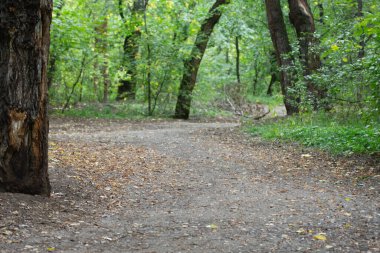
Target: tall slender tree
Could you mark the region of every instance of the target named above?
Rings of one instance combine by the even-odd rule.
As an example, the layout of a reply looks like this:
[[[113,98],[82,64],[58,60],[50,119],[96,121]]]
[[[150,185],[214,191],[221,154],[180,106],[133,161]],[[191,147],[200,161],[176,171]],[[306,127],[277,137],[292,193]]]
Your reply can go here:
[[[240,48],[239,43],[240,39],[239,36],[236,36],[235,39],[236,58],[236,71],[237,83],[240,84],[241,84],[240,66]]]
[[[229,0],[217,0],[210,9],[208,13],[208,17],[202,22],[201,28],[197,35],[196,40],[192,49],[190,58],[184,61],[184,71],[182,79],[179,90],[175,112],[175,118],[184,119],[188,119],[190,114],[190,110],[192,98],[192,92],[196,84],[197,74],[209,40],[215,26],[221,18],[222,14],[221,10],[218,8],[221,6],[229,3]]]
[[[47,66],[50,38],[50,30],[52,7],[52,0],[1,0],[0,5],[1,16],[0,21],[0,190],[33,194],[50,195],[50,185],[48,177],[48,137],[47,96],[48,85],[47,72]]]
[[[293,65],[293,61],[288,55],[292,50],[290,44],[286,27],[284,20],[280,2],[280,0],[265,0],[266,10],[269,28],[275,52],[278,65],[281,69],[280,74],[280,78],[281,88],[284,98],[284,102],[288,116],[299,112],[299,103],[300,101],[299,94],[293,91],[294,83],[292,72],[284,69],[290,69]]]

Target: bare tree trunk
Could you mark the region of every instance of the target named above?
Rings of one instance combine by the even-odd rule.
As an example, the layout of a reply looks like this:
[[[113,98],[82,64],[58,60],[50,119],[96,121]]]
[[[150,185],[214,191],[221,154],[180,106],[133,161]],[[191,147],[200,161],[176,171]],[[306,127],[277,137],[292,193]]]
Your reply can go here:
[[[272,96],[273,94],[273,86],[278,79],[279,74],[278,67],[276,61],[276,52],[271,50],[269,59],[270,65],[270,70],[271,78],[267,91],[267,95]]]
[[[179,91],[175,112],[175,118],[188,119],[190,114],[190,110],[192,98],[192,92],[195,86],[196,82],[197,75],[201,61],[206,50],[209,39],[215,26],[218,22],[222,14],[218,8],[222,5],[230,3],[228,0],[216,0],[216,1],[211,8],[208,13],[208,17],[203,22],[200,30],[197,35],[195,43],[193,47],[190,59],[184,61],[184,72],[180,86]]]
[[[258,61],[255,61],[254,66],[254,70],[255,72],[253,80],[253,95],[257,95],[257,88],[259,77],[259,65]]]
[[[148,116],[152,116],[153,115],[152,102],[152,97],[151,72],[151,63],[152,65],[151,54],[152,56],[151,47],[148,39],[147,44],[147,77],[148,101]],[[149,33],[147,21],[146,11],[144,11],[143,19],[144,21],[144,27],[146,35],[149,36]]]
[[[109,90],[111,83],[109,75],[108,56],[107,49],[108,45],[107,40],[108,20],[106,16],[101,24],[95,28],[96,32],[96,36],[95,43],[98,48],[100,55],[101,56],[103,61],[101,63],[99,67],[100,67],[100,71],[103,78],[103,103],[108,103],[109,98]]]
[[[47,67],[50,39],[50,30],[52,6],[52,2],[48,0],[1,0],[0,5],[0,104],[0,190],[21,193],[50,195],[50,185],[48,175],[48,139],[47,92],[48,88]]]
[[[126,78],[120,80],[120,84],[118,88],[118,94],[116,100],[122,100],[126,98],[131,99],[129,100],[134,100],[136,96],[137,80],[137,64],[136,62],[139,48],[138,43],[138,39],[140,38],[141,34],[140,30],[135,30],[132,34],[125,37],[123,50],[124,48],[123,64],[126,69]]]
[[[109,101],[109,89],[111,85],[111,83],[109,75],[108,65],[108,61],[106,58],[105,60],[102,67],[102,74],[104,83],[103,96],[103,103],[108,103]]]
[[[304,67],[304,75],[307,76],[311,74],[320,69],[321,65],[320,57],[318,53],[312,48],[319,44],[319,42],[315,36],[315,27],[314,18],[310,8],[306,0],[288,0],[290,12],[289,18],[290,17],[291,24],[295,27],[300,47],[300,58],[302,63]],[[307,88],[311,97],[313,106],[316,111],[320,106],[320,104],[326,106],[326,101],[321,101],[326,98],[327,94],[327,90],[323,88],[318,87],[311,81],[307,81]]]
[[[288,91],[294,86],[292,74],[289,70],[285,71],[283,70],[293,66],[292,59],[286,56],[291,52],[291,48],[285,24],[281,7],[280,0],[265,0],[266,9],[269,28],[270,32],[276,55],[278,65],[281,70],[280,73],[281,90],[284,97],[284,102],[288,116],[299,112],[299,104],[300,100],[298,93]]]
[[[297,35],[300,46],[301,61],[302,61],[305,67],[306,74],[310,74],[311,72],[320,68],[321,64],[320,59],[318,54],[312,52],[311,47],[314,46],[317,42],[314,35],[315,31],[315,27],[314,20],[312,13],[308,4],[306,0],[288,0],[290,12],[289,17],[292,24],[296,30]]]
[[[237,35],[235,38],[236,57],[236,75],[238,84],[242,83],[241,82],[240,73],[240,51],[239,42],[239,38]]]
[[[271,79],[269,85],[268,84],[267,95],[269,96],[273,96],[273,86],[276,81],[277,81],[277,77],[276,73],[272,73],[271,75]]]

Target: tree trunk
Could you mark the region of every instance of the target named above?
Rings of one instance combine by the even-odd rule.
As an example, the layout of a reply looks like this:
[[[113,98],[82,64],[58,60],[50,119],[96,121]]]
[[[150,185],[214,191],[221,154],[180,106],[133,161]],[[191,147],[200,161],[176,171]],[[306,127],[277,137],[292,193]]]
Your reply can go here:
[[[48,148],[47,83],[47,66],[50,38],[50,30],[52,6],[52,2],[48,0],[1,0],[0,5],[0,92],[0,190],[21,193],[50,195],[50,185],[48,175]]]
[[[222,5],[230,3],[228,0],[216,0],[216,1],[211,8],[208,13],[208,17],[202,23],[200,31],[198,32],[196,40],[192,50],[191,57],[184,62],[184,72],[180,86],[179,91],[175,112],[175,118],[188,119],[190,114],[190,110],[192,98],[192,92],[195,86],[197,75],[201,61],[206,50],[209,39],[215,26],[218,22],[222,14],[218,8]]]
[[[103,61],[101,62],[100,71],[103,78],[103,103],[108,103],[109,91],[109,90],[111,83],[109,75],[108,64],[108,55],[107,51],[108,45],[107,41],[108,19],[109,18],[105,17],[101,24],[95,28],[96,32],[96,35],[95,44],[98,48],[98,49]]]
[[[269,84],[268,87],[266,94],[269,96],[273,96],[273,86],[274,84],[277,80],[277,75],[274,73],[271,74],[271,79]]]
[[[280,0],[265,0],[266,9],[269,28],[276,55],[277,62],[280,69],[282,69],[280,72],[280,80],[282,93],[284,97],[284,102],[288,116],[299,112],[299,103],[300,101],[299,94],[293,91],[289,91],[293,88],[292,72],[288,70],[286,71],[282,70],[293,66],[292,59],[291,59],[285,55],[289,54],[291,52],[291,48],[285,24],[281,7]]]
[[[137,64],[136,62],[139,48],[138,43],[138,39],[140,38],[141,34],[140,30],[135,30],[132,34],[125,37],[124,43],[123,64],[126,69],[126,78],[120,80],[120,84],[118,88],[117,100],[122,100],[126,98],[131,99],[129,100],[134,100],[136,96],[137,80]]]
[[[254,66],[254,70],[255,72],[253,80],[253,90],[252,94],[255,95],[257,95],[257,89],[259,78],[259,62],[257,61],[255,61]]]
[[[302,63],[304,67],[304,76],[308,76],[318,70],[321,66],[320,55],[311,47],[318,45],[319,43],[317,39],[314,35],[315,31],[315,27],[314,18],[310,8],[306,0],[288,0],[290,12],[289,16],[292,24],[296,30],[297,35],[300,49],[300,58]],[[316,111],[320,106],[322,104],[326,105],[324,100],[327,95],[327,90],[323,88],[318,87],[311,81],[307,81],[307,88],[312,100],[312,105]]]
[[[301,60],[305,67],[306,74],[309,74],[313,71],[319,68],[321,64],[320,61],[319,55],[311,52],[311,48],[316,42],[314,35],[315,29],[314,19],[309,6],[306,0],[288,0],[290,12],[289,15],[290,20],[296,31],[300,47],[300,54]]]
[[[105,60],[102,67],[102,73],[104,84],[103,82],[104,87],[103,92],[103,103],[108,103],[109,101],[109,89],[111,85],[111,83],[109,75],[108,65],[108,61],[106,58]]]
[[[127,98],[131,100],[134,100],[136,96],[137,80],[137,66],[136,62],[139,48],[138,41],[141,36],[141,29],[143,22],[142,17],[146,10],[149,0],[134,0],[131,9],[131,19],[127,22],[124,16],[122,9],[122,2],[123,1],[119,0],[119,12],[122,19],[126,25],[128,30],[131,33],[125,36],[123,51],[123,65],[126,70],[127,77],[121,80],[119,85],[118,90],[117,100],[121,100]]]
[[[152,116],[153,115],[152,104],[152,87],[151,83],[152,79],[151,74],[151,68],[152,60],[151,58],[152,54],[151,49],[150,42],[151,41],[147,40],[147,46],[146,44],[147,54],[147,81],[148,109],[148,116]],[[145,33],[148,37],[149,36],[149,32],[148,28],[146,11],[144,11],[144,15],[143,16]]]
[[[279,74],[278,67],[276,61],[276,52],[271,50],[269,59],[270,65],[270,70],[271,78],[267,91],[267,95],[272,96],[273,96],[273,85],[274,85],[277,80],[278,82],[279,76],[278,78]]]
[[[239,38],[237,35],[235,39],[236,56],[236,75],[238,84],[242,83],[241,82],[240,73],[240,51],[239,42]]]

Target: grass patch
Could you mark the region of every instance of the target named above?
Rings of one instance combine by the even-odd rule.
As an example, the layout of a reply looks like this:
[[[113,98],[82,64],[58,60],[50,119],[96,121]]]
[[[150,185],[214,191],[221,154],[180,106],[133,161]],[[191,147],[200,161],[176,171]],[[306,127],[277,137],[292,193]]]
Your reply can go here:
[[[283,97],[282,95],[266,96],[258,96],[248,95],[247,98],[247,102],[250,103],[259,104],[263,104],[268,105],[271,109],[277,106],[283,105]]]
[[[140,119],[145,118],[145,107],[140,104],[129,104],[116,103],[112,104],[83,104],[79,106],[70,108],[63,112],[60,110],[53,110],[50,112],[54,115],[74,117],[83,118],[91,118],[114,119]]]
[[[329,152],[336,155],[341,154],[347,155],[354,154],[372,154],[380,152],[380,124],[377,122],[368,123],[354,117],[349,118],[334,114],[326,114],[312,114],[289,117],[273,122],[268,122],[248,127],[250,132],[255,135],[261,136],[265,139],[296,142],[309,147],[315,147]]]
[[[94,103],[92,104],[82,104],[78,106],[69,108],[62,112],[61,109],[53,109],[50,113],[54,115],[63,116],[83,118],[90,118],[113,119],[131,119],[138,120],[148,118],[162,118],[160,119],[171,118],[174,114],[174,110],[169,106],[163,110],[161,108],[157,108],[153,116],[147,116],[147,105],[142,103],[112,103],[108,104]],[[198,107],[192,107],[191,112],[191,117],[202,118],[206,118],[229,117],[234,115],[230,112],[226,111],[210,106],[207,107],[202,105]]]

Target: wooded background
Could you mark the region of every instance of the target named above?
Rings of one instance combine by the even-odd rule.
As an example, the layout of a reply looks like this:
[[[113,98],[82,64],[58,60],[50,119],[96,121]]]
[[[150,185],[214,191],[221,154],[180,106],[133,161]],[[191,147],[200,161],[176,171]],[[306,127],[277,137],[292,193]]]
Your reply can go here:
[[[113,1],[97,0],[61,0],[55,2],[51,37],[52,41],[49,74],[50,98],[52,107],[66,109],[74,105],[85,103],[121,101],[125,104],[139,107],[142,113],[149,115],[158,114],[175,114],[181,118],[188,118],[188,113],[183,113],[183,109],[190,106],[189,101],[184,101],[184,97],[192,97],[192,112],[228,107],[237,110],[245,103],[257,102],[257,97],[271,97],[280,102],[284,94],[288,114],[301,111],[347,109],[371,118],[379,118],[380,98],[380,61],[379,57],[380,37],[380,4],[377,0],[297,1],[256,1],[236,0],[232,1],[156,0],[117,0]],[[202,31],[204,25],[216,15],[222,16],[213,30]],[[197,83],[193,88],[184,85],[186,75],[195,75]],[[273,36],[285,36],[273,45],[270,31],[271,26],[279,34]],[[196,44],[205,39],[207,50],[202,60],[203,49]],[[200,69],[191,74],[189,70],[194,70],[194,64],[200,64]],[[275,27],[283,23],[282,33]],[[186,87],[194,92],[183,92]]]

